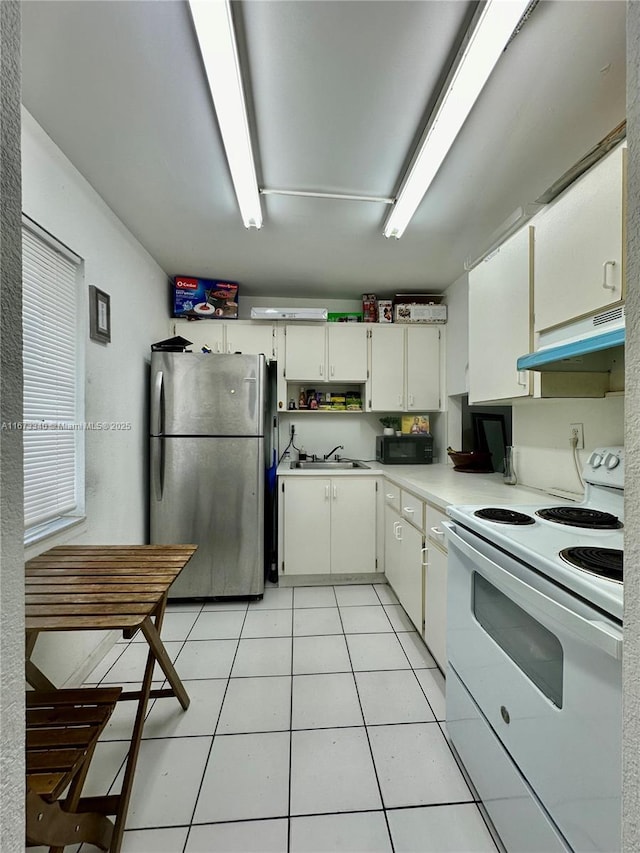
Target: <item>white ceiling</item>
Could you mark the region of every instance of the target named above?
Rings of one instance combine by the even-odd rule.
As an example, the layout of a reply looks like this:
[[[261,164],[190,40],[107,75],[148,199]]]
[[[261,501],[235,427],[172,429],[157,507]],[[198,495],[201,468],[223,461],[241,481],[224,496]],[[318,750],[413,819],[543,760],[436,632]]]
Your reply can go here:
[[[240,219],[186,2],[75,0],[34,0],[23,4],[23,102],[30,112],[167,273],[238,279],[242,295],[357,298],[364,292],[440,291],[462,274],[464,258],[477,255],[497,227],[519,206],[532,201],[625,118],[625,1],[615,0],[542,0],[502,57],[431,188],[401,241],[384,240],[381,227],[389,209],[382,204],[273,196],[263,197],[265,224],[260,232],[245,230]],[[266,188],[392,196],[473,4],[460,0],[245,0],[234,8],[252,103],[259,180]]]

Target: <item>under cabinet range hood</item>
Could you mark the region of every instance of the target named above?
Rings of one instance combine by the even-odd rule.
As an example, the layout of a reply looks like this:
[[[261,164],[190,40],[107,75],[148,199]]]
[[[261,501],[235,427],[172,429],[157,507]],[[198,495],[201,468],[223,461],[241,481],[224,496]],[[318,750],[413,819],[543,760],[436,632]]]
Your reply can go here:
[[[550,371],[597,371],[606,370],[606,363],[618,353],[622,357],[625,338],[625,314],[624,305],[612,309],[575,322],[570,325],[540,334],[538,349],[517,359],[517,370]]]

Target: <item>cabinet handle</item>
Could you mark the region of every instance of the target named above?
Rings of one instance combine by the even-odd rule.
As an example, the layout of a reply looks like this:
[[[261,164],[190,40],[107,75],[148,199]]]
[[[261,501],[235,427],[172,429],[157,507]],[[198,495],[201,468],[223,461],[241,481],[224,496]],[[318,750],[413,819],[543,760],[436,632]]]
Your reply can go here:
[[[395,537],[398,541],[402,541],[401,530],[402,532],[402,527],[401,523],[397,522],[397,528],[395,533]]]
[[[415,512],[415,509],[411,507],[404,507],[403,510],[404,512],[412,514]]]
[[[333,499],[336,500],[337,498],[337,485],[334,484],[333,487]]]
[[[395,495],[393,494],[388,493],[387,492],[386,497],[389,500],[393,500],[395,499]]]
[[[323,366],[321,363],[319,366],[319,374],[322,378],[323,374]]]
[[[399,521],[398,523],[397,521],[393,523],[393,529],[394,535],[397,539],[397,528],[399,525]]]
[[[431,530],[435,537],[441,537],[443,541],[445,537],[445,532],[436,527],[432,527]]]
[[[333,365],[331,365],[330,373],[332,377],[335,376],[335,366]]]
[[[517,384],[526,388],[528,380],[526,371],[517,371]]]
[[[227,353],[230,354],[232,353],[232,344],[233,343],[229,342],[227,344]]]
[[[329,490],[329,485],[326,485],[325,488],[325,500],[329,500],[330,495]]]
[[[608,289],[614,291],[616,289],[615,285],[609,284],[607,282],[607,266],[615,267],[617,261],[613,260],[609,260],[604,262],[603,267],[603,280],[602,285],[604,289]]]
[[[400,393],[398,396],[398,405],[401,409],[402,407],[402,396]]]
[[[414,395],[410,394],[409,397],[409,407],[413,407],[414,403]]]
[[[428,553],[428,548],[424,546],[421,550],[422,558],[422,566],[426,568],[429,564],[427,559],[426,561],[426,557]]]

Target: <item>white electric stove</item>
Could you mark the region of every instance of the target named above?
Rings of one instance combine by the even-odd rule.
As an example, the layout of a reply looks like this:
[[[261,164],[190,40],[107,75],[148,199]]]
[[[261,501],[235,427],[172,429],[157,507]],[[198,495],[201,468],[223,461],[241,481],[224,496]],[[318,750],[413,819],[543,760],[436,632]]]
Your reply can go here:
[[[621,696],[622,670],[624,454],[621,446],[595,449],[584,468],[585,496],[581,503],[553,502],[503,507],[457,506],[447,508],[451,520],[444,523],[448,538],[447,681],[447,728],[451,739],[509,853],[617,853],[621,848]]]
[[[584,468],[585,496],[581,503],[562,502],[502,507],[472,506],[456,506],[447,509],[451,518],[508,554],[523,562],[621,622],[623,609],[623,587],[624,451],[622,447],[597,448],[590,456]]]

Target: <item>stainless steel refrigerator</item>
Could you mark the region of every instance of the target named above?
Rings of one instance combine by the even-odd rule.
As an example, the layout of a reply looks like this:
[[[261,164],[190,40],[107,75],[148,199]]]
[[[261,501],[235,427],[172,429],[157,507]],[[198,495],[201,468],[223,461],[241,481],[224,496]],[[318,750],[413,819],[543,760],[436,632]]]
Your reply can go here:
[[[152,543],[196,543],[198,550],[171,588],[170,598],[260,596],[264,589],[264,523],[265,429],[267,398],[265,356],[154,352],[151,358],[150,534]]]

